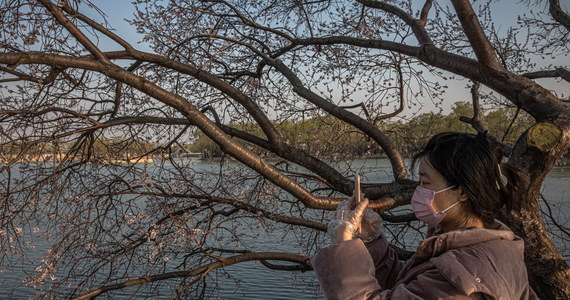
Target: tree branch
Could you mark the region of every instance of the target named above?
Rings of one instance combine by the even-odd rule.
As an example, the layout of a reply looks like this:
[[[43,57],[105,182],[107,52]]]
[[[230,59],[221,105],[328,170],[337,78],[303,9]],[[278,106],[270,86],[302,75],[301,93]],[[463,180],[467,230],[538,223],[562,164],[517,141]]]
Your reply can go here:
[[[471,89],[472,100],[473,112],[473,117],[469,118],[465,116],[460,116],[460,120],[471,125],[477,132],[482,133],[488,132],[487,130],[481,122],[480,115],[481,115],[480,108],[480,92],[479,94],[480,82],[475,82]]]
[[[304,166],[311,171],[325,179],[328,186],[349,196],[354,189],[354,185],[353,181],[349,180],[335,169],[319,159],[303,151],[284,143],[273,143],[232,127],[219,123],[219,127],[230,136],[234,136],[268,150],[273,152],[281,157],[290,161]],[[40,115],[52,112],[62,112],[85,119],[94,125],[87,127],[74,130],[70,132],[62,132],[52,138],[57,139],[83,132],[89,132],[100,129],[129,124],[151,124],[174,125],[196,125],[186,118],[172,118],[147,116],[127,117],[119,117],[108,120],[104,122],[98,122],[84,115],[65,109],[52,108],[41,111],[0,111],[0,115],[30,114],[35,115]],[[379,207],[379,201],[372,199],[370,207]],[[381,194],[374,197],[380,198]],[[202,110],[203,112],[210,109]]]
[[[112,40],[116,42],[124,48],[128,53],[134,49],[130,44],[120,37],[105,27],[84,15],[75,10],[69,5],[67,1],[60,1],[60,6],[65,12],[74,17],[82,21],[91,27],[107,36]]]
[[[269,140],[274,141],[279,141],[281,138],[277,131],[267,116],[259,106],[247,95],[227,82],[222,80],[216,76],[206,71],[189,66],[161,56],[137,51],[132,51],[132,55],[137,59],[155,63],[162,66],[176,70],[184,74],[190,75],[202,82],[203,82],[217,89],[230,97],[243,106],[253,118],[263,131]],[[122,55],[119,52],[114,54]]]
[[[420,13],[420,21],[422,26],[425,26],[427,23],[427,19],[431,8],[433,3],[433,0],[426,0],[426,1],[424,4]]]
[[[379,212],[383,212],[391,208],[409,204],[413,193],[418,183],[417,181],[405,179],[381,185],[375,185],[364,189],[366,198],[372,199],[376,199],[376,202],[384,204],[380,205],[373,205],[375,201],[371,201],[370,207]]]
[[[326,209],[335,209],[339,202],[337,199],[316,197],[296,182],[281,173],[269,163],[239,143],[232,140],[218,127],[193,105],[185,99],[178,95],[169,92],[142,77],[136,75],[116,65],[103,65],[93,60],[83,58],[77,58],[45,53],[0,53],[0,63],[15,64],[34,64],[38,63],[83,68],[102,73],[111,78],[125,83],[142,92],[178,110],[196,126],[197,126],[225,152],[259,173],[278,186],[289,192],[302,202],[306,207]],[[163,62],[170,61],[166,64],[177,64],[162,57]]]
[[[294,225],[297,225],[322,231],[326,231],[326,224],[324,224],[301,218],[293,217],[274,213],[261,209],[249,204],[233,199],[219,197],[215,197],[207,195],[196,195],[174,194],[148,193],[142,192],[141,195],[149,195],[165,197],[172,197],[194,199],[206,199],[213,202],[220,203],[233,206],[237,208],[251,213],[255,215],[269,219],[277,222]]]
[[[19,72],[13,69],[1,66],[0,65],[0,70],[9,74],[16,76],[16,78],[12,78],[4,79],[0,80],[0,83],[4,82],[8,82],[24,80],[37,83],[41,85],[44,85],[52,83],[63,70],[59,68],[53,68],[46,77],[42,78],[37,78],[21,72]]]
[[[95,44],[94,44],[64,15],[60,9],[49,0],[38,0],[54,17],[57,21],[71,33],[77,40],[80,43],[98,60],[103,63],[107,64],[111,63],[99,49]],[[67,5],[66,1],[60,1],[60,5]]]
[[[302,150],[296,148],[284,142],[273,142],[265,140],[256,136],[221,123],[215,111],[210,107],[206,107],[201,111],[210,111],[214,116],[219,127],[230,136],[234,136],[272,152],[277,155],[292,162],[302,165],[311,171],[325,179],[328,186],[345,194],[350,196],[354,188],[354,183],[346,178],[335,169],[331,167],[326,163]]]
[[[393,168],[394,176],[396,180],[407,178],[407,171],[404,165],[404,161],[401,155],[395,148],[390,141],[387,136],[371,123],[348,111],[339,107],[331,102],[327,101],[304,86],[302,82],[284,63],[279,60],[268,59],[268,63],[281,73],[291,84],[295,93],[332,115],[352,125],[361,130],[377,142],[386,153],[389,158]]]
[[[525,111],[538,120],[542,120],[554,117],[562,112],[568,112],[570,108],[565,105],[551,92],[527,78],[512,73],[502,69],[489,68],[472,59],[441,50],[432,45],[417,47],[381,40],[368,40],[343,36],[294,40],[298,45],[333,44],[345,44],[368,48],[388,50],[414,57],[428,64],[484,84],[508,98],[511,102]]]
[[[472,100],[473,110],[473,116],[470,118],[464,116],[460,116],[460,120],[471,125],[476,131],[483,134],[487,134],[493,144],[500,146],[503,150],[506,156],[509,156],[512,150],[512,147],[501,142],[495,137],[488,134],[488,132],[484,125],[482,124],[481,119],[480,95],[479,91],[480,87],[480,83],[475,82],[471,89]]]
[[[156,275],[141,277],[137,279],[129,280],[120,283],[109,285],[93,290],[74,298],[76,300],[90,299],[107,292],[120,289],[127,287],[147,284],[152,282],[176,278],[184,278],[196,276],[203,276],[213,270],[221,268],[239,263],[248,261],[273,260],[287,261],[307,266],[307,268],[312,268],[310,262],[309,257],[295,254],[280,252],[260,252],[258,253],[250,253],[224,258],[216,262],[194,268],[189,270],[165,273]]]
[[[549,11],[554,20],[555,20],[565,27],[569,32],[570,30],[570,16],[562,10],[560,4],[560,0],[549,0]]]
[[[297,45],[326,45],[343,44],[356,46],[364,48],[379,49],[403,54],[411,57],[415,57],[430,65],[470,78],[474,76],[479,77],[483,79],[480,73],[480,64],[475,60],[441,50],[432,45],[427,45],[419,47],[378,39],[364,39],[345,36],[331,36],[329,37],[299,39],[292,41]]]
[[[354,182],[349,180],[335,169],[319,159],[286,143],[272,143],[245,132],[222,124],[217,125],[228,134],[234,136],[263,148],[269,150],[283,158],[303,166],[323,178],[325,183],[331,188],[350,196],[354,190]],[[399,187],[399,184],[389,183],[387,184],[371,184],[367,187],[363,187],[363,191],[370,200],[369,207],[379,211],[384,211],[394,206],[393,195],[398,194],[397,192],[391,191],[385,188],[378,188],[378,186]],[[409,198],[412,195],[396,196],[397,199]]]
[[[265,260],[260,260],[261,263],[266,267],[270,269],[284,271],[305,271],[312,270],[312,267],[309,266],[304,264],[288,265],[279,265],[271,263]]]
[[[396,16],[405,22],[412,30],[420,46],[428,44],[433,44],[431,39],[424,26],[426,22],[427,14],[431,6],[431,0],[426,2],[422,10],[421,20],[414,19],[412,16],[400,8],[386,3],[387,2],[372,0],[357,0],[358,2],[367,7],[373,8],[380,9]]]
[[[559,77],[563,79],[568,82],[570,82],[570,71],[563,67],[559,67],[554,70],[548,70],[533,72],[522,74],[522,76],[523,76],[530,79],[547,78],[554,78]]]
[[[457,13],[457,15],[462,25],[464,31],[479,62],[488,67],[496,69],[503,69],[498,60],[493,47],[489,41],[469,1],[470,0],[451,0],[452,3]]]
[[[396,69],[398,76],[398,89],[399,101],[399,105],[398,109],[397,109],[391,113],[384,115],[375,118],[374,123],[378,122],[380,120],[388,119],[398,115],[399,114],[403,111],[404,107],[404,102],[405,98],[403,73],[402,71],[401,64],[402,59],[400,57],[400,59],[396,65]]]

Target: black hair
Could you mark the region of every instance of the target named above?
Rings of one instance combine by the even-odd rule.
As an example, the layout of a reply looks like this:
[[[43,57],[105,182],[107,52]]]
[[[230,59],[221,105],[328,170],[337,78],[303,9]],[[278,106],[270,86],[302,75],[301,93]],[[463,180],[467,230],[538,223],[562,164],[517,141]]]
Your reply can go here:
[[[488,139],[486,135],[481,133],[476,135],[465,133],[446,132],[438,134],[431,138],[421,151],[412,158],[412,170],[419,159],[426,158],[428,163],[440,173],[446,179],[449,186],[460,186],[469,198],[465,203],[469,213],[479,218],[487,224],[491,223],[500,209],[505,208],[508,212],[520,203],[520,176],[518,171],[514,166],[502,162],[503,152],[500,147],[494,145]]]

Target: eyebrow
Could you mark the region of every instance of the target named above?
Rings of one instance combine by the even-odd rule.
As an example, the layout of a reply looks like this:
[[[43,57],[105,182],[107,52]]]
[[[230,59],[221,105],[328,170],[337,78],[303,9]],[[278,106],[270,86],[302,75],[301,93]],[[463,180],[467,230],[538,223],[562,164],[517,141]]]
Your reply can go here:
[[[430,178],[430,177],[427,173],[423,172],[419,172],[419,174],[420,176]]]

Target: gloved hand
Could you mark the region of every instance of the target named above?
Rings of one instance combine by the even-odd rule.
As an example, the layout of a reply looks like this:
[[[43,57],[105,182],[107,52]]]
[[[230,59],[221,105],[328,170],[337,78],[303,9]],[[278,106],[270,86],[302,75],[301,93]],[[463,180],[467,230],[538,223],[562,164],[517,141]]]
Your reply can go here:
[[[375,239],[382,234],[381,217],[375,212],[367,207],[369,201],[365,198],[358,206],[354,207],[356,205],[354,196],[347,200],[343,201],[337,208],[335,213],[335,217],[329,222],[327,231],[333,242],[338,242],[356,238],[360,238],[365,242],[369,242]]]
[[[359,233],[355,236],[363,240],[363,242],[370,242],[376,239],[380,236],[384,234],[383,229],[381,216],[370,208],[366,208],[363,215],[363,218],[361,222],[361,229]]]

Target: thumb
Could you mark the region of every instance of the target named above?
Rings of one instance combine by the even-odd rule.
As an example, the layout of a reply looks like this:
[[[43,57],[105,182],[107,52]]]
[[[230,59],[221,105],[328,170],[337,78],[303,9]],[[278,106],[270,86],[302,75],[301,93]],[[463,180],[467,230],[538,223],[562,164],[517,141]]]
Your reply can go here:
[[[354,218],[358,220],[361,219],[362,216],[364,212],[368,205],[369,201],[367,198],[364,198],[356,207],[354,210]]]

